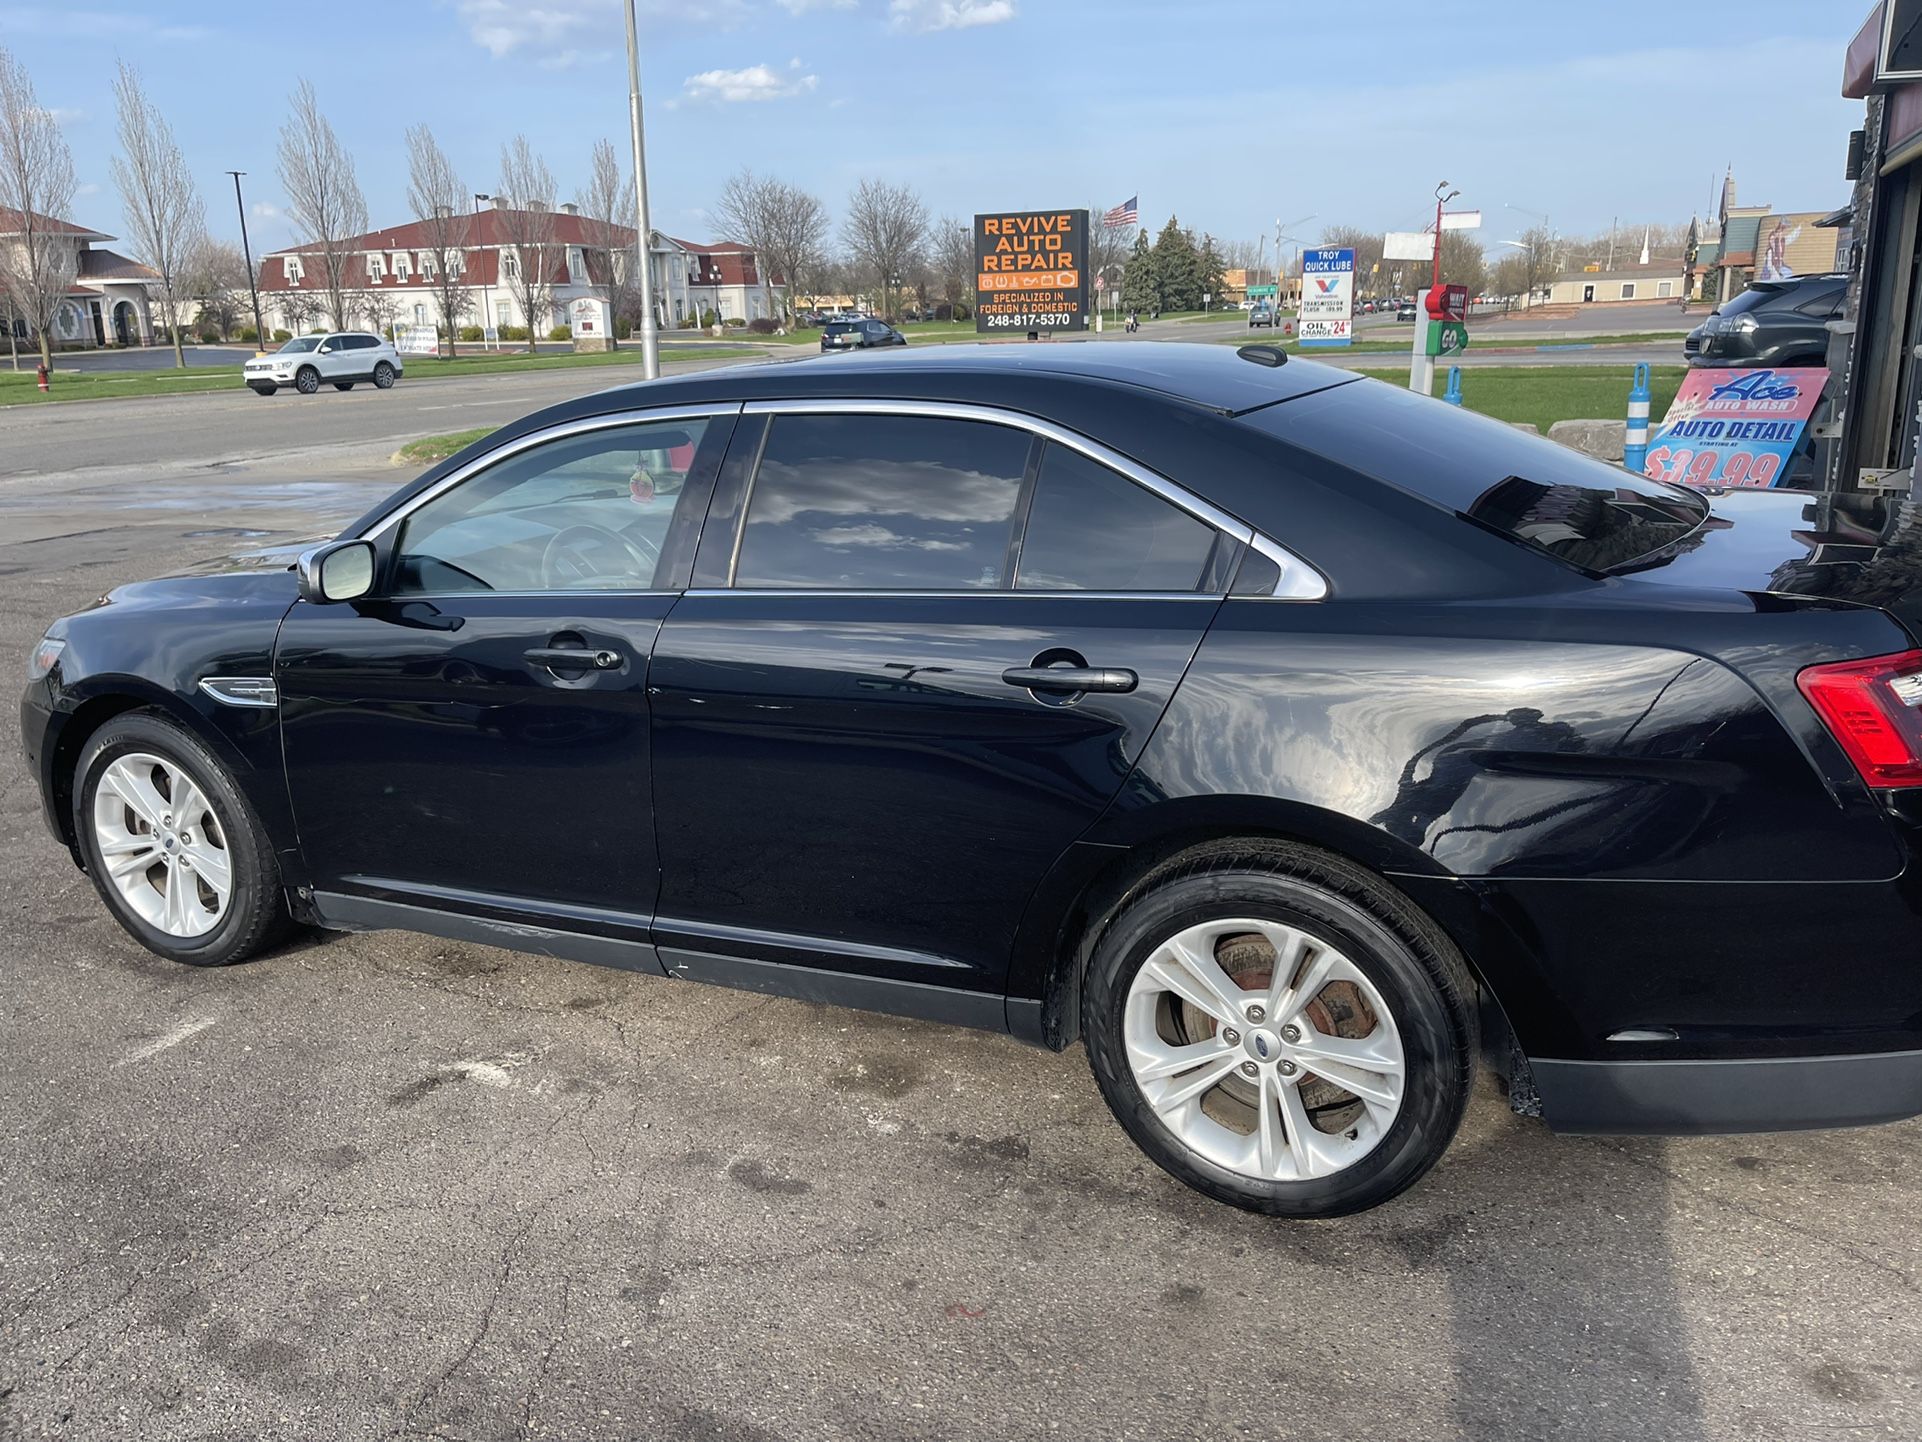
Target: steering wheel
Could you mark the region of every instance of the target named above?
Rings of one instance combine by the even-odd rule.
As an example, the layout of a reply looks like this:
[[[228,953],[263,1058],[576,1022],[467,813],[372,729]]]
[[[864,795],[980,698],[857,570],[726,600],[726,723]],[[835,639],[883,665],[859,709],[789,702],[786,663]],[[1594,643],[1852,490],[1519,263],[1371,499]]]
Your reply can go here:
[[[540,565],[543,589],[576,589],[615,579],[639,589],[650,584],[659,563],[659,550],[650,541],[633,539],[607,527],[577,523],[558,530],[546,544]],[[611,567],[606,564],[610,547],[620,554],[620,564]]]

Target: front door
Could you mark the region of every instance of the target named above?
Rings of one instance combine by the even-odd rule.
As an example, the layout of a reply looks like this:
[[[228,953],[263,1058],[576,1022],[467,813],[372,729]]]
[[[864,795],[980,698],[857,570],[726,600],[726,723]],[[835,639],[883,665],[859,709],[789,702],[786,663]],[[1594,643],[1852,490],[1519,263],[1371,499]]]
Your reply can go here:
[[[1584,303],[1589,303],[1594,301],[1595,297],[1595,287],[1591,284],[1586,284],[1583,288],[1582,299]]]
[[[507,918],[541,915],[643,938],[658,883],[649,777],[648,665],[661,621],[671,606],[732,420],[724,415],[557,430],[385,519],[367,533],[380,546],[380,582],[372,598],[342,605],[297,604],[284,621],[275,662],[289,787],[306,868],[326,915],[329,896]]]
[[[664,625],[652,670],[655,781],[663,882],[654,935],[672,972],[808,994],[795,968],[824,968],[886,983],[938,983],[998,1004],[1018,919],[1038,879],[1102,812],[1123,784],[1213,617],[1239,542],[1083,453],[1008,424],[922,415],[803,413],[744,420],[733,450],[760,446],[758,467],[739,506],[733,457],[706,526],[696,584]],[[860,999],[887,1009],[890,993],[866,989]]]

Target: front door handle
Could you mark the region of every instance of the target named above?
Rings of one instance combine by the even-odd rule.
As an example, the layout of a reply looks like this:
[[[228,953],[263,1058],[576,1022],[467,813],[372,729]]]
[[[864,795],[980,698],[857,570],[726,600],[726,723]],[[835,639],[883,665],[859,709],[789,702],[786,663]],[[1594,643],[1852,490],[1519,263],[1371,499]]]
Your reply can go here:
[[[1007,668],[1002,674],[1003,682],[1030,690],[1056,692],[1089,692],[1128,693],[1136,689],[1139,679],[1135,671],[1118,668],[1027,666]]]
[[[544,667],[551,671],[611,670],[619,667],[622,658],[618,652],[607,649],[592,650],[581,648],[533,648],[524,652],[524,659],[530,663]]]

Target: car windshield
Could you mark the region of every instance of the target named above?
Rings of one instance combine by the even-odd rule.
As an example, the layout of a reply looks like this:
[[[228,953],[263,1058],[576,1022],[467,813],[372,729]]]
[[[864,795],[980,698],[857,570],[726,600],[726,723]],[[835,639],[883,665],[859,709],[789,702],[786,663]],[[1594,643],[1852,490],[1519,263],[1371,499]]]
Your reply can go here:
[[[290,340],[280,347],[279,353],[296,353],[313,351],[319,346],[323,338],[318,336],[305,336],[295,338]]]

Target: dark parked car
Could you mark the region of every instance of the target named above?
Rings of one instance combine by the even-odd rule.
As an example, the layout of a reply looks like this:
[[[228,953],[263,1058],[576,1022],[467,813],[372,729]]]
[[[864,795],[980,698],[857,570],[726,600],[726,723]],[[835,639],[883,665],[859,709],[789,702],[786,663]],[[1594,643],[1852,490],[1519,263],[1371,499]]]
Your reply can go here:
[[[1248,323],[1249,327],[1273,327],[1276,322],[1276,312],[1274,307],[1266,302],[1256,304],[1248,313]]]
[[[886,322],[870,318],[829,321],[823,328],[820,344],[822,352],[894,346],[905,346],[907,342],[904,335]]]
[[[1082,1039],[1116,1118],[1162,1168],[1213,1197],[1275,1215],[1332,1215],[1374,1205],[1416,1181],[1448,1146],[1481,1066],[1503,1075],[1513,1105],[1567,1131],[1691,1132],[1868,1123],[1922,1112],[1922,654],[1909,523],[1778,490],[1706,496],[1633,476],[1502,424],[1260,345],[1099,344],[918,349],[916,356],[718,370],[575,398],[503,428],[408,484],[325,545],[127,586],[47,630],[23,701],[24,748],[51,826],[128,932],[158,955],[201,966],[241,961],[296,927],[415,930],[684,978],[1007,1031],[1050,1049]]]
[[[1690,365],[1724,368],[1771,368],[1824,366],[1829,337],[1825,322],[1840,315],[1848,277],[1837,273],[1757,282],[1716,309],[1686,336],[1683,347]]]

